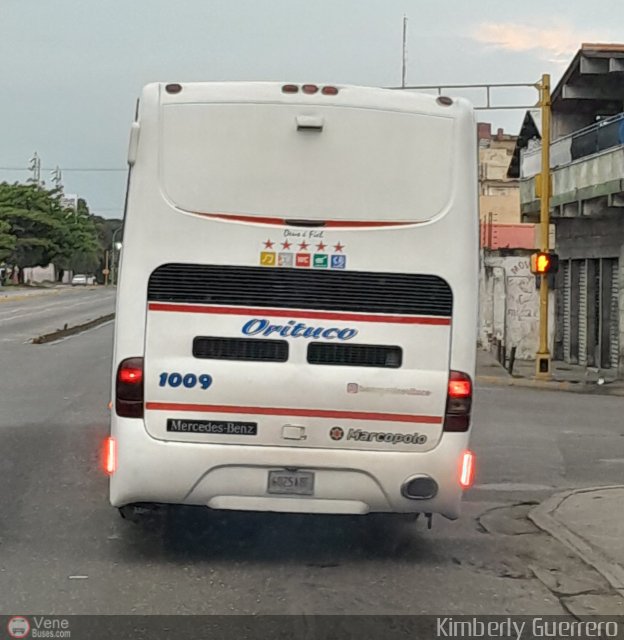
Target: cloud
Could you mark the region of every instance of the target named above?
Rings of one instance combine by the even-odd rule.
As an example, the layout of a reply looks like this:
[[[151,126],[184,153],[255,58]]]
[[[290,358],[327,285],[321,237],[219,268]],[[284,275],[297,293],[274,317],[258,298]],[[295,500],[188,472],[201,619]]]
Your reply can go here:
[[[605,42],[605,33],[598,35],[594,33],[579,31],[567,25],[559,25],[548,28],[539,27],[534,25],[515,23],[497,23],[489,22],[480,24],[474,29],[472,36],[477,42],[497,48],[515,52],[535,52],[541,57],[551,62],[560,63],[568,60],[580,47],[583,42]]]

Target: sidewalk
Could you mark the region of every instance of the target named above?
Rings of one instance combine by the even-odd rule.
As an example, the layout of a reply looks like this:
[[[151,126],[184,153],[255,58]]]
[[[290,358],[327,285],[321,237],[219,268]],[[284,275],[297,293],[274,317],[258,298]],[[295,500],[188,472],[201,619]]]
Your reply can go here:
[[[61,291],[68,288],[68,286],[59,285],[59,286],[36,288],[38,287],[0,287],[0,302],[13,301],[18,301],[32,297],[44,295],[53,295],[57,294]]]
[[[624,506],[624,486],[614,486],[576,490],[553,496],[530,512],[529,517],[538,527],[550,534],[576,553],[587,563],[592,566],[624,597]]]
[[[609,370],[600,370],[559,362],[552,362],[552,381],[535,380],[535,363],[531,361],[515,361],[513,377],[498,363],[493,354],[478,348],[477,353],[477,372],[476,379],[478,383],[505,386],[512,386],[560,391],[601,394],[606,395],[624,396],[624,380],[616,380],[616,372]],[[603,385],[598,383],[600,379],[604,381]]]

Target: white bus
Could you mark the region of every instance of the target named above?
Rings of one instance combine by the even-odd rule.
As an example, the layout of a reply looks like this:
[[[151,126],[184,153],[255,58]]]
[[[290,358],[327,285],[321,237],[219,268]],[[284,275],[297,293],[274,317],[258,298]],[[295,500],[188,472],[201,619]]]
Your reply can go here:
[[[472,483],[474,456],[468,449],[477,328],[478,247],[476,128],[473,110],[465,100],[373,88],[269,83],[150,84],[143,90],[129,142],[129,178],[115,328],[111,433],[105,445],[105,467],[110,477],[110,502],[128,517],[154,505],[202,505],[213,509],[336,514],[401,513],[458,516],[462,491]]]

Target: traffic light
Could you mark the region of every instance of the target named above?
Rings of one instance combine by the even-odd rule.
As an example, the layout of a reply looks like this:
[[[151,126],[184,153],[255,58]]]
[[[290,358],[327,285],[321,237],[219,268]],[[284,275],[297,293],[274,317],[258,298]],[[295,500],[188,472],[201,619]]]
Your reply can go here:
[[[550,252],[538,252],[531,255],[531,265],[530,263],[531,272],[536,275],[545,275],[554,274],[558,271],[559,261],[558,255]]]

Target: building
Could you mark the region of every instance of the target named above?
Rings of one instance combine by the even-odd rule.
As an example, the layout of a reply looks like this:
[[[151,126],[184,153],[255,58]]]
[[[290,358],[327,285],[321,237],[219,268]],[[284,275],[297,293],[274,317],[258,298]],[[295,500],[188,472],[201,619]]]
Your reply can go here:
[[[535,278],[530,271],[530,256],[539,244],[536,225],[521,222],[519,179],[507,176],[517,143],[517,136],[506,134],[501,128],[493,135],[490,124],[478,123],[479,152],[479,177],[481,244],[479,342],[483,349],[491,350],[499,341],[508,352],[515,346],[517,359],[534,359],[537,345],[539,326],[539,293],[535,286]]]
[[[566,362],[608,369],[617,368],[621,376],[624,372],[624,44],[583,44],[552,93],[552,150],[553,188],[551,202],[551,221],[555,228],[555,248],[561,260],[556,287],[553,357]],[[519,178],[522,219],[529,222],[538,222],[540,204],[535,193],[535,175],[540,171],[541,123],[536,113],[530,112],[525,116],[508,177]]]
[[[516,224],[521,222],[520,215],[519,182],[516,178],[508,178],[508,170],[516,145],[517,137],[505,133],[499,128],[496,134],[492,134],[490,123],[478,123],[479,156],[479,180],[480,218],[482,224]]]

